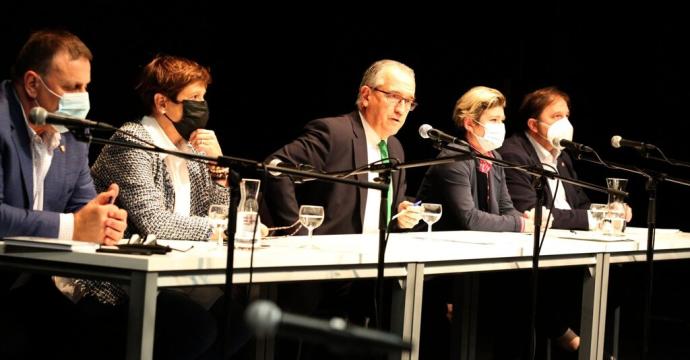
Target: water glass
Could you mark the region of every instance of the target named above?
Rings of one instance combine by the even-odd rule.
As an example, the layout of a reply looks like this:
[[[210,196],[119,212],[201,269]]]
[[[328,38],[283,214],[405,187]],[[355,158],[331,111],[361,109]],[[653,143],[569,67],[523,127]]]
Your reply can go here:
[[[433,203],[424,203],[421,205],[423,209],[422,217],[423,221],[427,223],[428,227],[427,232],[431,233],[432,229],[432,225],[440,219],[442,215],[442,205]]]
[[[228,216],[228,205],[223,205],[214,204],[210,205],[208,215],[212,230],[211,236],[209,240],[215,242],[220,245],[222,245],[225,238],[226,240],[226,235]]]
[[[623,235],[626,227],[625,216],[625,201],[624,197],[619,195],[609,194],[608,202],[609,210],[607,214],[606,221],[610,224],[611,230],[611,234],[616,235]],[[608,188],[621,191],[625,191],[629,179],[619,178],[606,178]]]
[[[302,225],[308,230],[308,236],[311,241],[313,230],[318,227],[323,223],[324,217],[324,208],[321,206],[306,205],[302,205],[299,210],[299,220]]]

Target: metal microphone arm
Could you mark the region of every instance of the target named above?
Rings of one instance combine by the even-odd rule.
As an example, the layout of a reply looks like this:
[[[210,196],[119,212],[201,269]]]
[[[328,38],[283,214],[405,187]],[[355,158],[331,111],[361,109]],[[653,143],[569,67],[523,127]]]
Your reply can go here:
[[[690,163],[682,161],[669,158],[665,156],[661,157],[657,157],[650,155],[649,155],[645,158],[657,161],[666,163],[673,166],[680,167],[690,168]]]
[[[461,148],[448,146],[449,145],[441,145],[443,148],[465,154],[491,162],[500,166],[524,172],[534,176],[544,176],[548,178],[561,180],[562,182],[572,184],[584,188],[599,192],[611,194],[625,197],[629,196],[627,192],[600,186],[577,179],[573,179],[559,174],[553,171],[544,169],[540,166],[522,165],[513,163],[508,161],[487,156],[472,150],[466,150]]]
[[[604,166],[610,169],[623,171],[645,177],[648,181],[654,179],[660,180],[690,187],[690,181],[674,177],[668,176],[667,174],[648,169],[643,169],[636,167],[631,167],[617,163],[604,160],[598,157],[595,159],[588,158],[581,156],[584,154],[578,154],[576,158],[579,160],[585,161],[594,164]]]

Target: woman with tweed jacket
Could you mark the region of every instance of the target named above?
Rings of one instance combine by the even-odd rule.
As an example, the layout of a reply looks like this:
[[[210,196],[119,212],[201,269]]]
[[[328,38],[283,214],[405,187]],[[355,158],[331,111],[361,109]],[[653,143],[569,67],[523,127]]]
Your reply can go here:
[[[213,232],[207,215],[210,205],[215,204],[227,205],[229,201],[228,172],[202,163],[184,160],[175,156],[116,146],[105,146],[91,170],[97,188],[103,188],[113,182],[120,184],[120,195],[116,201],[120,207],[127,209],[129,222],[128,230],[130,234],[155,234],[159,239],[208,240]],[[152,143],[162,148],[216,157],[223,154],[214,131],[205,129],[209,114],[207,104],[204,98],[207,87],[211,82],[211,77],[208,69],[191,60],[173,56],[158,56],[144,67],[137,90],[149,113],[138,122],[127,122],[112,136],[111,140],[128,141],[143,144],[142,140]],[[182,291],[209,310],[217,317],[218,325],[222,324],[222,301],[216,301],[222,292],[213,287],[195,287]],[[247,340],[248,334],[240,321],[232,328],[233,349],[237,349]],[[240,306],[233,301],[233,318],[239,318],[242,310]],[[218,342],[209,353],[219,354]]]
[[[129,233],[153,234],[162,239],[207,240],[211,234],[211,226],[207,215],[210,204],[228,204],[227,172],[202,163],[185,160],[174,156],[115,146],[105,146],[91,170],[97,188],[104,188],[113,181],[120,184],[121,191],[116,203],[129,212]],[[143,70],[137,90],[149,113],[138,122],[127,122],[112,136],[112,140],[142,143],[128,133],[166,149],[215,156],[223,155],[214,131],[205,129],[209,113],[204,96],[211,77],[208,69],[191,60],[172,56],[157,56]]]

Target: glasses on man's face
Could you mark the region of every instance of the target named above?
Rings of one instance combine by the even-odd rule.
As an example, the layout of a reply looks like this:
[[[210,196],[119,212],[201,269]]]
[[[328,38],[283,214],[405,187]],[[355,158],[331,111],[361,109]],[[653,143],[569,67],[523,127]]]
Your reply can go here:
[[[390,105],[396,106],[402,102],[404,106],[409,106],[409,111],[413,111],[417,107],[418,103],[413,99],[406,98],[396,93],[391,92],[382,90],[376,87],[372,89],[379,92],[383,94]]]

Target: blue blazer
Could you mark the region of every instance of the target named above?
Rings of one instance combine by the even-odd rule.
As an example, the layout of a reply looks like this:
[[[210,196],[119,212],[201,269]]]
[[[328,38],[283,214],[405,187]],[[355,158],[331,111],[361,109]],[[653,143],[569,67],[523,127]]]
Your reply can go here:
[[[88,160],[88,145],[77,141],[71,133],[62,134],[61,145],[64,151],[56,149],[44,183],[44,211],[33,211],[33,174],[31,146],[26,123],[23,116],[21,106],[15,94],[14,87],[10,81],[5,81],[0,84],[0,162],[2,166],[0,170],[0,237],[9,236],[32,236],[57,237],[59,229],[59,213],[68,213],[75,212],[96,196],[94,185],[89,171]]]

